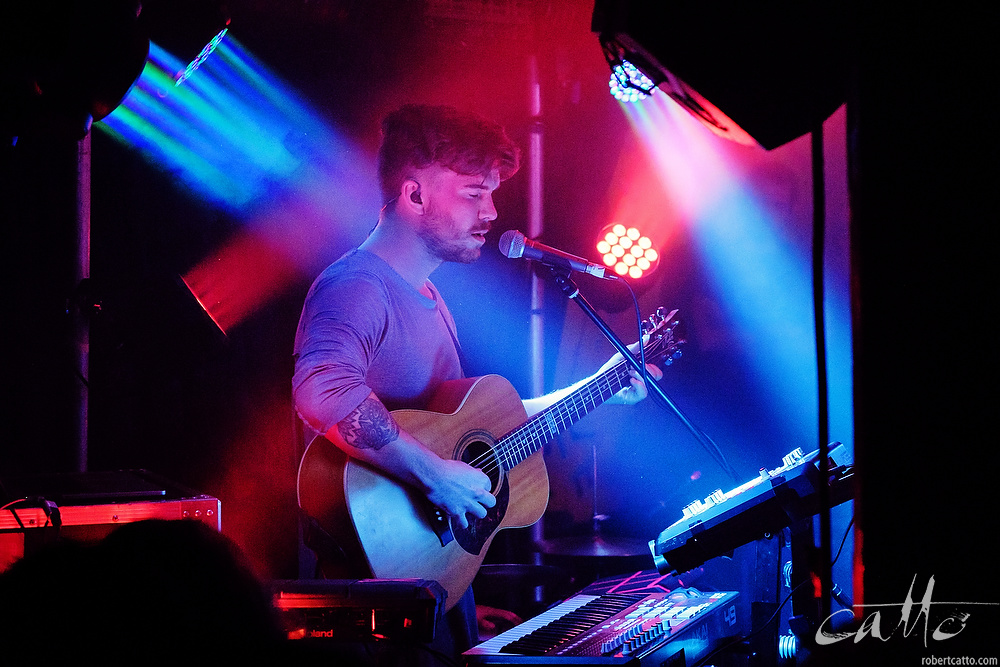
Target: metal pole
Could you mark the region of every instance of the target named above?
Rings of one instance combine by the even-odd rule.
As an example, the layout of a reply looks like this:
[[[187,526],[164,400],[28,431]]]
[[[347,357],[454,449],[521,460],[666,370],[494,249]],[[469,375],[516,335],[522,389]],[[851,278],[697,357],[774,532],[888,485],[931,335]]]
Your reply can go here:
[[[74,281],[77,291],[73,303],[69,304],[74,321],[76,354],[76,373],[78,382],[76,468],[77,472],[87,472],[88,466],[89,361],[89,320],[91,313],[89,282],[90,274],[90,223],[91,201],[91,136],[89,132],[78,142],[77,163],[77,209],[76,213],[77,233],[77,257]]]
[[[532,120],[528,151],[529,187],[528,238],[536,238],[542,234],[544,227],[542,204],[543,174],[542,161],[542,140],[541,97],[537,56],[530,56],[530,109]],[[530,341],[532,394],[535,398],[544,394],[544,320],[543,313],[544,297],[543,282],[533,272],[531,287],[531,298]]]
[[[542,163],[542,144],[541,95],[537,56],[531,55],[530,60],[530,81],[529,100],[532,123],[530,132],[528,156],[529,186],[528,237],[537,238],[544,229],[542,202],[543,174]],[[533,271],[531,281],[531,297],[529,337],[531,372],[531,389],[533,397],[544,395],[544,318],[543,314],[544,296],[543,283]],[[544,516],[532,526],[532,540],[537,545],[544,540]],[[534,558],[535,564],[542,564],[541,554],[535,551]],[[535,591],[536,602],[540,601],[542,593],[540,588]]]

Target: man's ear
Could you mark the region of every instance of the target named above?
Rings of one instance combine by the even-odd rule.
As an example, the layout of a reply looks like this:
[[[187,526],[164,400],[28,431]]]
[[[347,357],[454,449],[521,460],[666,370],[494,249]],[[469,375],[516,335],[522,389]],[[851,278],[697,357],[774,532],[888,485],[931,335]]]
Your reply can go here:
[[[401,200],[403,204],[411,207],[411,209],[418,213],[423,213],[424,210],[420,183],[413,179],[408,179],[403,182],[401,193]]]

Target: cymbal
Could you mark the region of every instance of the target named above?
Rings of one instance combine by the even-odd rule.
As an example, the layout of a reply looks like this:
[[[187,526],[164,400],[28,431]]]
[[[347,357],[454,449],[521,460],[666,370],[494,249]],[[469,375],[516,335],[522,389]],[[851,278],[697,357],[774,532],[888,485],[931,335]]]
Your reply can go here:
[[[598,557],[612,557],[651,556],[647,541],[633,538],[603,537],[601,534],[581,537],[566,537],[543,540],[537,544],[543,553],[555,555]]]

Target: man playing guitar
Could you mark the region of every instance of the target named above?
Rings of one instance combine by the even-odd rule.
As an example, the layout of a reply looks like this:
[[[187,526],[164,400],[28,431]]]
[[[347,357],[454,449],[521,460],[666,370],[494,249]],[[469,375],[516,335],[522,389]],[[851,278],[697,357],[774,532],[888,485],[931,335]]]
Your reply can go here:
[[[309,289],[295,338],[294,403],[299,416],[316,434],[354,460],[419,494],[457,529],[469,528],[471,520],[482,519],[497,505],[496,481],[479,467],[442,453],[406,430],[391,410],[428,410],[442,383],[463,378],[454,321],[429,275],[444,262],[470,263],[478,259],[492,222],[498,217],[492,193],[519,168],[519,151],[499,125],[449,107],[407,105],[389,115],[383,120],[378,165],[384,202],[376,227],[364,242],[324,270]],[[472,591],[450,591],[448,651],[457,655],[477,641]],[[319,554],[326,576],[382,576],[366,563],[356,563],[357,553],[344,547],[345,563],[329,563],[329,554]],[[633,404],[646,396],[646,387],[633,373],[610,400]],[[524,413],[533,416],[579,385],[523,402]],[[310,514],[309,502],[303,502],[300,470],[300,504]],[[662,371],[650,364],[649,371],[658,380]]]

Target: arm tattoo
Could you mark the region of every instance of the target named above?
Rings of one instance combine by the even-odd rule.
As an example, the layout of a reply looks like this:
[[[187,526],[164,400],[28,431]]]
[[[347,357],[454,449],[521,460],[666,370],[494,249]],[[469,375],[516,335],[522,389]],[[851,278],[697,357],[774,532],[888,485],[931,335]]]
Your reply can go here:
[[[348,444],[359,449],[367,449],[378,450],[398,437],[399,433],[399,427],[384,406],[378,401],[370,397],[363,402],[357,408],[338,424],[338,430],[340,434]]]

